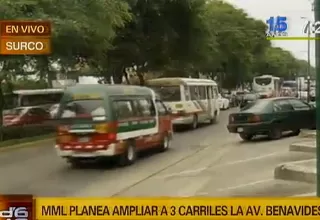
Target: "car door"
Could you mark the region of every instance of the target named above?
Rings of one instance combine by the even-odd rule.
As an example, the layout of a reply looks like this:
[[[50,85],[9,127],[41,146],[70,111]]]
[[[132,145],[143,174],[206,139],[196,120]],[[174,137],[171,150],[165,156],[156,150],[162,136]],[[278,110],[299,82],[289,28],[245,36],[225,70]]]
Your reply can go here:
[[[303,128],[311,128],[314,126],[315,122],[315,110],[308,104],[298,99],[290,99],[289,101],[292,106],[294,110],[294,118],[296,126],[298,129]]]
[[[274,101],[273,105],[274,119],[273,121],[274,125],[280,127],[282,131],[294,130],[295,129],[294,116],[294,110],[292,106],[289,102],[288,100],[284,99],[282,100],[278,100]]]

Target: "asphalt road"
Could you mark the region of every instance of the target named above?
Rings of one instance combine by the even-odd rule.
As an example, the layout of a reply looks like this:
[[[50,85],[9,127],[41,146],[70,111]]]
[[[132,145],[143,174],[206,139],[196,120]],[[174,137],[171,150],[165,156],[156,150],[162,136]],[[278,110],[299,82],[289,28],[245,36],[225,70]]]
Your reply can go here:
[[[306,159],[311,159],[313,155],[301,153],[288,152],[289,144],[297,141],[298,137],[288,137],[275,141],[269,141],[263,138],[252,142],[244,142],[236,135],[228,133],[226,127],[228,115],[233,110],[223,111],[218,123],[214,125],[207,125],[193,131],[176,132],[174,138],[171,149],[164,153],[147,155],[143,157],[130,167],[120,168],[109,166],[94,166],[83,169],[73,169],[63,160],[56,155],[52,141],[48,141],[38,146],[5,152],[0,152],[0,194],[32,194],[38,196],[129,196],[208,196],[212,197],[255,196],[291,196],[315,191],[314,185],[274,180],[273,173],[275,166],[281,163]]]

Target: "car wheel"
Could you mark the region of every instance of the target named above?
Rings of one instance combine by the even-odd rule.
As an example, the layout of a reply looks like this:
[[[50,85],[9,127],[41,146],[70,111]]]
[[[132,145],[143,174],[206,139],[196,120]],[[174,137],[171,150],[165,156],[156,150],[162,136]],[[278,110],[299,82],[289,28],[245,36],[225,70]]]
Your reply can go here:
[[[281,129],[275,128],[271,130],[269,134],[269,138],[272,140],[277,140],[281,138],[282,137],[282,133]]]
[[[171,144],[171,139],[169,135],[167,134],[165,134],[160,147],[160,152],[164,152],[168,150],[170,148]]]
[[[125,152],[120,156],[119,161],[119,165],[122,166],[127,166],[132,164],[136,161],[137,155],[136,148],[134,144],[133,145],[133,141],[129,141],[127,145],[127,148]]]
[[[292,131],[292,135],[294,136],[298,136],[300,133],[300,129]]]
[[[239,135],[244,141],[248,141],[252,140],[252,139],[254,135],[251,134],[241,133]]]
[[[193,120],[192,123],[191,128],[194,129],[198,128],[198,116],[196,114],[193,116]]]

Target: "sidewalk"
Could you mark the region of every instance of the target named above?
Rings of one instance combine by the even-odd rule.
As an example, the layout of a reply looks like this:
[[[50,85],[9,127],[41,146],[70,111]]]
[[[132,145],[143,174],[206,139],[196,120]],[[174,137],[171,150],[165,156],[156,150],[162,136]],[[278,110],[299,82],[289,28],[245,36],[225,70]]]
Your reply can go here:
[[[310,153],[316,153],[316,141],[313,137],[313,139],[309,139],[309,138],[305,140],[303,140],[303,141],[291,144],[289,148],[289,151],[301,152]]]
[[[316,131],[305,130],[301,134],[301,141],[294,143],[289,146],[289,151],[293,152],[304,153],[314,155],[314,159],[304,160],[277,165],[274,172],[274,179],[286,180],[297,181],[315,184],[317,179],[316,174],[317,176],[316,169]]]
[[[306,160],[294,162],[292,162],[280,165],[277,166],[274,171],[274,175],[275,179],[298,181],[315,184],[317,179],[316,174],[316,159],[312,159],[310,160]]]

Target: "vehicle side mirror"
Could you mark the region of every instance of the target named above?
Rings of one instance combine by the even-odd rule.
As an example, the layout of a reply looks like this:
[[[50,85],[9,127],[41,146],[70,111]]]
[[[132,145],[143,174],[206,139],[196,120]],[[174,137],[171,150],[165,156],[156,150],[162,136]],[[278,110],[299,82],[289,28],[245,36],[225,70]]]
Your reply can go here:
[[[167,108],[167,110],[168,114],[172,114],[172,109],[171,108]]]

